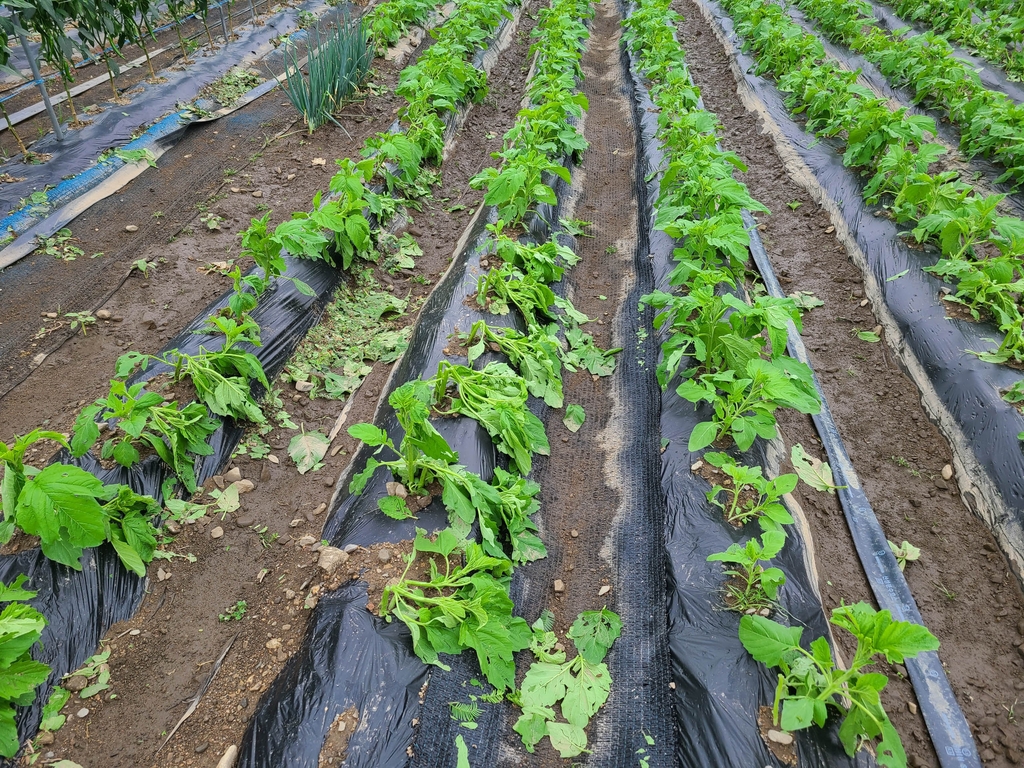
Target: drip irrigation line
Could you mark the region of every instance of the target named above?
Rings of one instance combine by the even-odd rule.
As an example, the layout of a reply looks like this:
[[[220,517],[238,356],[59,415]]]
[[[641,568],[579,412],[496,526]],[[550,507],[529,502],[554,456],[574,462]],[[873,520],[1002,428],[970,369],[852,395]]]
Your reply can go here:
[[[879,606],[890,611],[894,619],[924,625],[920,612],[853,466],[818,378],[812,369],[813,381],[821,403],[820,413],[812,417],[834,473],[837,490],[858,555]],[[957,702],[937,652],[931,651],[904,660],[927,727],[942,768],[980,768],[981,764],[969,726]],[[781,298],[786,296],[774,272],[769,258],[758,235],[756,220],[744,210],[743,219],[750,236],[750,251],[770,296]],[[791,356],[810,367],[810,361],[801,337],[791,321],[788,327],[788,350]]]

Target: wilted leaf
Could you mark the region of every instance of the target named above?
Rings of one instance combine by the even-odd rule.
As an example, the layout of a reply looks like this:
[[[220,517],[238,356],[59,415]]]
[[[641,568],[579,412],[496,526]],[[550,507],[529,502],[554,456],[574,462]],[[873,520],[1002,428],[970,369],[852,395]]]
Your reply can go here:
[[[289,444],[288,453],[295,463],[300,474],[304,474],[316,468],[317,464],[324,458],[329,447],[329,442],[326,436],[318,432],[308,432],[304,431],[292,438]]]

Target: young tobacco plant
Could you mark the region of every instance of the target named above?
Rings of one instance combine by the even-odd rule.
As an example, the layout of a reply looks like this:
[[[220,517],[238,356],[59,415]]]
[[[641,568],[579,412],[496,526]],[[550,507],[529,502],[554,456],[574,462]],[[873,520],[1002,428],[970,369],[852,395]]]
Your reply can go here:
[[[798,481],[797,474],[781,475],[770,481],[765,478],[760,467],[751,467],[736,463],[734,459],[726,454],[717,452],[706,452],[702,459],[721,470],[733,482],[727,487],[717,483],[706,495],[708,500],[720,508],[729,522],[735,525],[743,525],[756,518],[764,530],[781,530],[780,526],[794,523],[793,518],[779,501],[781,497],[795,489]],[[719,499],[722,494],[726,495],[723,502]]]
[[[734,565],[724,571],[731,579],[724,587],[729,598],[726,603],[728,608],[743,613],[752,613],[772,609],[776,604],[779,588],[785,584],[786,578],[780,569],[773,567],[764,567],[761,563],[771,560],[783,549],[787,535],[781,530],[770,530],[763,533],[761,539],[752,538],[743,545],[732,543],[727,550],[708,556],[707,560]]]
[[[529,646],[536,659],[527,672],[515,700],[523,711],[513,728],[520,735],[527,750],[532,753],[536,745],[546,736],[562,758],[575,757],[586,750],[587,738],[585,730],[590,720],[607,700],[610,692],[611,678],[604,660],[613,643],[621,634],[622,624],[617,614],[605,608],[599,611],[583,611],[567,632],[567,637],[572,640],[579,655],[568,661],[564,650],[557,650],[558,636],[548,627],[543,615],[533,626],[533,635]],[[557,704],[564,722],[559,721],[555,708]]]
[[[424,530],[418,528],[412,553],[399,583],[384,587],[379,614],[389,621],[396,618],[406,624],[412,634],[414,651],[421,660],[447,670],[451,668],[441,660],[440,654],[458,654],[471,648],[476,654],[481,671],[491,685],[499,692],[514,688],[515,668],[513,654],[528,647],[533,634],[524,619],[512,615],[513,605],[508,593],[512,563],[505,558],[488,556],[480,545],[460,539],[451,529],[442,530],[434,540],[429,539]],[[429,580],[408,579],[408,571],[414,561],[422,556],[430,562]],[[453,563],[464,555],[464,565]]]
[[[156,543],[155,530],[149,520],[159,513],[159,507],[151,497],[137,495],[127,486],[105,485],[92,474],[76,466],[56,463],[41,469],[24,465],[24,455],[29,447],[40,440],[50,440],[69,447],[60,433],[36,430],[18,438],[10,446],[0,441],[0,463],[4,469],[1,483],[3,520],[0,527],[0,544],[8,543],[16,529],[39,537],[43,555],[77,570],[82,568],[80,560],[85,548],[98,546],[108,540],[113,545],[125,567],[140,575],[145,575],[145,563],[152,559]]]
[[[105,440],[101,452],[101,458],[113,459],[122,466],[130,467],[140,459],[137,445],[148,444],[174,472],[190,492],[196,491],[195,468],[196,456],[210,455],[214,451],[206,442],[220,424],[209,416],[205,406],[194,402],[180,409],[176,403],[164,404],[163,397],[157,393],[143,392],[143,382],[128,387],[122,380],[113,379],[108,396],[84,408],[75,421],[70,449],[73,456],[79,457],[87,453],[101,436],[97,418],[102,422],[117,420],[109,439]]]
[[[713,405],[714,413],[710,420],[699,423],[691,433],[688,446],[690,451],[699,450],[726,436],[731,436],[740,450],[747,450],[758,436],[768,439],[776,437],[776,423],[774,412],[780,407],[789,407],[806,414],[819,413],[820,405],[809,368],[801,362],[783,355],[776,360],[768,361],[758,358],[750,360],[740,374],[731,370],[701,376],[681,383],[676,390],[678,395],[694,403],[706,401]]]
[[[258,357],[249,352],[233,347],[231,340],[226,340],[224,348],[211,352],[201,345],[197,355],[190,355],[179,350],[171,350],[158,357],[131,351],[118,358],[114,374],[120,379],[126,378],[137,368],[144,370],[154,361],[170,366],[172,370],[172,381],[176,383],[187,377],[195,388],[197,397],[214,413],[221,416],[261,423],[265,421],[265,416],[251,392],[251,382],[258,382],[269,392],[270,386]]]
[[[561,346],[557,337],[540,327],[536,327],[527,334],[523,334],[511,328],[491,328],[483,319],[473,324],[469,333],[461,338],[468,348],[468,361],[471,366],[486,351],[489,345],[504,354],[518,370],[531,395],[543,399],[546,404],[554,408],[561,408],[563,404],[563,391],[560,356]]]
[[[0,756],[11,759],[18,753],[20,746],[15,720],[16,708],[27,706],[35,700],[35,689],[45,682],[51,670],[49,666],[32,658],[31,651],[40,641],[41,634],[48,622],[36,609],[24,603],[36,596],[36,592],[22,588],[28,576],[21,575],[9,586],[0,584],[0,602],[7,603],[0,615]]]
[[[428,382],[416,380],[396,389],[389,400],[405,433],[397,448],[386,432],[371,424],[357,424],[349,428],[349,434],[371,446],[378,446],[378,454],[386,448],[399,456],[396,460],[382,461],[374,456],[368,459],[366,466],[350,483],[350,493],[361,494],[377,467],[386,466],[412,495],[425,495],[430,484],[436,481],[442,485],[442,502],[448,510],[451,529],[460,536],[468,536],[474,522],[479,521],[484,551],[491,556],[510,558],[517,563],[535,560],[546,556],[544,545],[536,534],[537,527],[529,517],[540,508],[536,498],[540,486],[496,468],[494,485],[487,483],[478,475],[457,464],[458,456],[429,422],[432,387]],[[397,495],[380,498],[377,505],[386,515],[398,519],[409,518],[411,514],[404,499]]]
[[[495,441],[495,448],[511,457],[515,469],[524,475],[530,474],[533,454],[550,455],[550,448],[543,424],[526,406],[528,392],[525,381],[504,363],[490,363],[480,371],[441,360],[434,381],[435,407],[439,413],[460,414],[472,418],[484,427]],[[440,410],[445,400],[450,397],[450,406],[448,411]]]
[[[842,719],[838,735],[848,755],[853,756],[862,741],[879,739],[874,752],[877,762],[887,768],[906,768],[907,758],[898,734],[882,706],[879,696],[889,680],[884,673],[866,671],[882,657],[894,665],[921,653],[939,649],[939,642],[925,627],[908,622],[894,621],[888,610],[876,611],[864,602],[833,609],[830,623],[853,634],[858,646],[846,669],[836,666],[827,638],[820,637],[812,641],[808,651],[801,646],[802,628],[784,626],[758,615],[742,616],[738,635],[745,648],[756,660],[780,671],[773,708],[773,723],[788,732],[816,725],[823,728],[832,710]]]

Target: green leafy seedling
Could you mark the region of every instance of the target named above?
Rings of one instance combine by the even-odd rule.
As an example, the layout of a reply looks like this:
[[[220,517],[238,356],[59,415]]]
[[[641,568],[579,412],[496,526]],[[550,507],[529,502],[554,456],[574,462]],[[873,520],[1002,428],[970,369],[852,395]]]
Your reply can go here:
[[[888,682],[886,674],[866,670],[883,658],[891,664],[897,664],[920,653],[937,650],[940,643],[925,627],[908,622],[894,621],[887,610],[876,611],[864,602],[832,609],[831,623],[853,635],[858,645],[847,669],[836,666],[827,638],[820,637],[811,642],[809,651],[801,647],[802,628],[785,626],[758,615],[743,616],[740,621],[739,638],[754,659],[780,671],[772,712],[774,724],[790,732],[814,726],[824,727],[831,711],[841,718],[839,737],[848,755],[852,757],[862,741],[879,739],[874,753],[879,764],[888,768],[906,768],[906,755],[898,734],[881,704],[880,695]]]
[[[921,549],[904,540],[899,546],[889,539],[888,543],[896,559],[901,572],[905,570],[907,563],[919,560],[921,555]]]
[[[732,578],[725,586],[727,597],[727,607],[741,613],[766,611],[774,608],[778,597],[778,591],[786,582],[785,574],[779,568],[765,567],[760,564],[775,557],[785,544],[786,535],[783,531],[764,531],[760,540],[755,537],[747,541],[745,545],[734,543],[725,551],[712,554],[706,559],[733,565],[724,572]]]
[[[247,610],[247,602],[244,600],[238,600],[235,604],[231,606],[223,613],[219,614],[219,619],[221,622],[236,621],[240,621],[244,616]]]

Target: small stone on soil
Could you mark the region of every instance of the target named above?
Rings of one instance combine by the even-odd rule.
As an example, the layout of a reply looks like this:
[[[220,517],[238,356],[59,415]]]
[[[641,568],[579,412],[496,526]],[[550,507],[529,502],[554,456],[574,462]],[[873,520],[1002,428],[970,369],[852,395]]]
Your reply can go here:
[[[306,392],[311,392],[314,386],[312,382],[303,381],[295,382],[295,387],[296,391],[305,393]]]
[[[333,547],[322,547],[319,552],[318,566],[328,574],[333,574],[339,565],[344,564],[349,559],[349,555],[343,550]]]
[[[298,539],[297,544],[300,547],[306,547],[311,545],[317,542],[317,539],[310,535],[305,535]]]
[[[305,521],[301,518],[295,518],[289,522],[289,527],[296,528],[301,525]]]
[[[263,193],[261,190],[257,190],[252,193],[252,197],[257,198],[261,198],[263,197]]]
[[[951,465],[947,464],[942,467],[941,474],[942,478],[947,481],[951,479],[953,475],[953,471]]]
[[[406,488],[402,483],[396,482],[388,482],[386,485],[388,495],[398,497],[403,499],[408,497],[408,492]]]
[[[224,534],[223,527],[217,526],[211,530],[210,534],[212,539],[217,539],[221,538]]]
[[[392,554],[390,550],[386,549],[381,549],[378,553],[378,560],[385,563],[390,562],[392,558]]]
[[[782,745],[789,745],[793,743],[794,738],[791,734],[784,732],[771,729],[768,732],[768,739],[773,742]]]
[[[223,476],[224,481],[229,484],[240,481],[242,478],[240,469],[236,467],[229,469]]]
[[[269,462],[276,465],[279,464],[280,460],[279,459],[276,455],[272,454],[268,454],[267,458]]]
[[[238,527],[243,528],[248,528],[254,524],[255,520],[254,516],[249,515],[245,515],[237,518],[235,522]]]
[[[131,636],[137,636],[141,634],[141,630],[137,629],[131,629],[128,634]]]
[[[598,596],[603,596],[607,594],[611,591],[611,586],[605,585],[600,588],[598,592]]]
[[[202,754],[207,750],[209,746],[208,742],[204,742],[204,743],[197,745],[194,750],[196,754]]]
[[[77,711],[77,715],[80,719],[84,719],[89,715],[90,711],[88,708],[83,707]]]
[[[562,580],[556,579],[553,584],[554,592],[559,593],[563,593],[565,590],[565,586]]]
[[[322,502],[314,511],[314,515],[319,515],[327,509],[327,505],[326,502]]]
[[[107,320],[111,318],[111,313],[109,310],[101,309],[96,312],[95,315],[96,318],[102,320]]]
[[[578,530],[574,529],[572,529],[570,533],[570,534],[572,538],[576,538],[580,535],[579,534]]]
[[[77,693],[84,689],[88,684],[87,678],[83,675],[73,675],[63,683],[63,687],[67,690],[73,693]]]
[[[129,225],[125,226],[125,231],[130,232],[134,232],[138,231],[138,226],[134,225]]]

